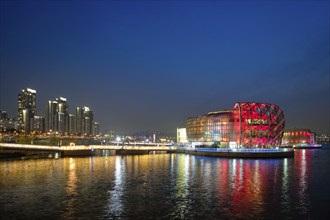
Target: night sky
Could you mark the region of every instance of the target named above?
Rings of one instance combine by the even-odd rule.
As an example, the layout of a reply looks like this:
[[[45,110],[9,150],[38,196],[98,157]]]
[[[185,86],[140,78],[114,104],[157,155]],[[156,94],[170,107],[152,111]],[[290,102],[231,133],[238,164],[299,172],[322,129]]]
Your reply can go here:
[[[140,131],[156,131],[175,134],[177,127],[185,126],[186,117],[201,115],[213,110],[232,109],[237,101],[253,101],[277,104],[285,112],[286,130],[294,127],[310,129],[318,133],[330,133],[329,28],[329,1],[260,1],[256,2],[250,1],[155,1],[116,1],[80,2],[68,1],[34,2],[1,1],[1,27],[0,32],[1,48],[0,109],[8,112],[10,117],[17,117],[17,95],[21,89],[28,87],[37,90],[37,115],[44,115],[46,102],[60,96],[67,98],[71,114],[76,106],[88,106],[93,110],[95,120],[101,123],[101,131],[115,130],[121,133],[130,133]]]

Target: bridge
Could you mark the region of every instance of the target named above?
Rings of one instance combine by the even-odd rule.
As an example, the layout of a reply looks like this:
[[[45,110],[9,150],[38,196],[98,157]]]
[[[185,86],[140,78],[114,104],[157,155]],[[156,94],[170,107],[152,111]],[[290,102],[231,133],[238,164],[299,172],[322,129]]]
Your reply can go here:
[[[209,156],[233,158],[274,158],[293,157],[295,152],[291,149],[275,149],[277,148],[269,149],[232,149],[228,148],[224,149],[214,148],[198,148],[190,149],[178,148],[173,146],[169,146],[150,144],[141,146],[135,145],[92,145],[86,146],[82,145],[74,146],[58,146],[36,145],[22,144],[0,143],[0,157],[9,157],[12,155],[16,157],[23,156],[36,156],[53,157],[78,156],[86,156],[111,155],[106,153],[112,150],[116,152],[116,155],[130,155],[148,154],[152,151],[174,152],[204,156]]]
[[[109,145],[92,145],[84,146],[86,145],[64,146],[55,146],[24,144],[0,143],[0,153],[12,153],[14,152],[23,154],[35,152],[34,153],[40,152],[47,153],[59,153],[63,156],[85,156],[98,155],[98,152],[105,150],[115,150],[117,154],[147,154],[151,151],[173,151],[177,148],[167,145],[157,144],[153,144],[149,143],[144,145],[131,145],[133,144],[127,145],[123,144]]]

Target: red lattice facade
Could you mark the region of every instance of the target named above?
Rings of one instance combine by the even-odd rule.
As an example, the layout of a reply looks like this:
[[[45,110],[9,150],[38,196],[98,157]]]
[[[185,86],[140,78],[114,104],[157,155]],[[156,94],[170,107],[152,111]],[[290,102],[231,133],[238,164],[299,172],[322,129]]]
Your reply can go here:
[[[284,130],[285,123],[283,111],[278,106],[273,104],[250,102],[237,102],[235,105],[233,110],[226,110],[214,112],[211,112],[206,115],[190,118],[187,119],[186,125],[188,140],[191,142],[197,142],[204,143],[207,145],[217,142],[222,146],[228,146],[234,143],[235,146],[240,147],[260,147],[277,146],[281,145],[281,142]]]
[[[238,144],[247,147],[260,147],[269,145],[276,146],[280,146],[284,130],[285,123],[284,114],[282,110],[278,106],[274,104],[261,103],[249,102],[240,102],[235,104],[234,109],[234,114],[239,120],[238,128],[237,128],[239,135]]]

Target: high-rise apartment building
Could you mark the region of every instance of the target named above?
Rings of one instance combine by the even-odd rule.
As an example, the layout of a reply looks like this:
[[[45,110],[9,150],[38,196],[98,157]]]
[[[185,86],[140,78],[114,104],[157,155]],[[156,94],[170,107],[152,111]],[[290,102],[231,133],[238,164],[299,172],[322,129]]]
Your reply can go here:
[[[92,134],[93,120],[93,114],[92,110],[88,107],[84,106],[86,107],[77,107],[75,113],[76,128],[76,132],[77,134],[90,135]]]
[[[83,111],[81,107],[77,107],[75,111],[75,133],[78,134],[82,134],[82,123],[83,115]]]
[[[75,124],[76,126],[75,122],[76,123],[75,119],[75,115],[73,114],[69,114],[69,125],[68,134],[75,134],[76,132],[76,128]]]
[[[100,127],[100,126],[99,122],[93,122],[92,135],[99,135],[100,131],[99,133]]]
[[[13,119],[8,117],[7,112],[5,111],[0,110],[0,131],[7,131],[13,129],[14,129],[14,123]]]
[[[82,121],[84,132],[82,132],[86,135],[90,135],[92,134],[93,114],[92,110],[88,107],[84,107],[82,108],[83,110],[83,121]]]
[[[43,132],[45,131],[45,117],[41,116],[34,116],[34,129],[32,130],[36,131]]]
[[[67,133],[69,128],[69,109],[67,101],[67,99],[62,97],[58,97],[57,99],[56,97],[56,101],[48,101],[47,105],[46,106],[45,118],[46,124],[46,131],[54,131],[62,133]]]
[[[28,132],[32,131],[33,129],[34,122],[34,118],[36,111],[36,90],[35,90],[28,88],[26,89],[22,89],[21,93],[18,94],[18,129],[20,130],[24,130]]]
[[[45,124],[46,132],[53,131],[57,131],[57,123],[58,125],[57,116],[57,102],[55,101],[48,101],[47,106],[46,104],[45,119]]]
[[[66,98],[60,97],[56,99],[57,103],[57,118],[58,124],[57,131],[61,133],[67,133],[69,128],[69,113],[68,104]]]

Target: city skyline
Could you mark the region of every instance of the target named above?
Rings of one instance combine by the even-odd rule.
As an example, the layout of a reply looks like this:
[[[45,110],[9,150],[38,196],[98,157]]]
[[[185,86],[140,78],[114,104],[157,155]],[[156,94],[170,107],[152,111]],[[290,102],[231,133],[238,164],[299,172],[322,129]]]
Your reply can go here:
[[[1,6],[1,62],[0,109],[8,112],[10,117],[17,117],[17,95],[22,88],[32,88],[38,91],[37,114],[44,113],[44,103],[55,97],[67,97],[70,101],[70,106],[90,106],[97,114],[97,120],[101,125],[101,130],[115,130],[122,133],[151,130],[176,134],[176,128],[184,126],[188,117],[200,115],[205,112],[231,108],[234,103],[242,101],[275,103],[283,110],[286,123],[285,130],[295,127],[310,129],[318,133],[330,133],[329,122],[330,103],[329,68],[329,2],[271,2],[118,2],[10,2],[2,1]]]
[[[37,90],[29,88],[23,88],[17,96],[17,115],[12,117],[8,117],[8,112],[4,109],[0,109],[1,113],[1,120],[5,120],[1,124],[0,128],[6,130],[14,129],[20,132],[22,131],[27,132],[56,132],[65,135],[99,135],[100,123],[94,120],[94,114],[91,108],[86,106],[71,108],[71,114],[68,101],[66,98],[60,96],[55,99],[57,100],[48,100],[45,106],[43,113],[36,111],[37,101]]]

